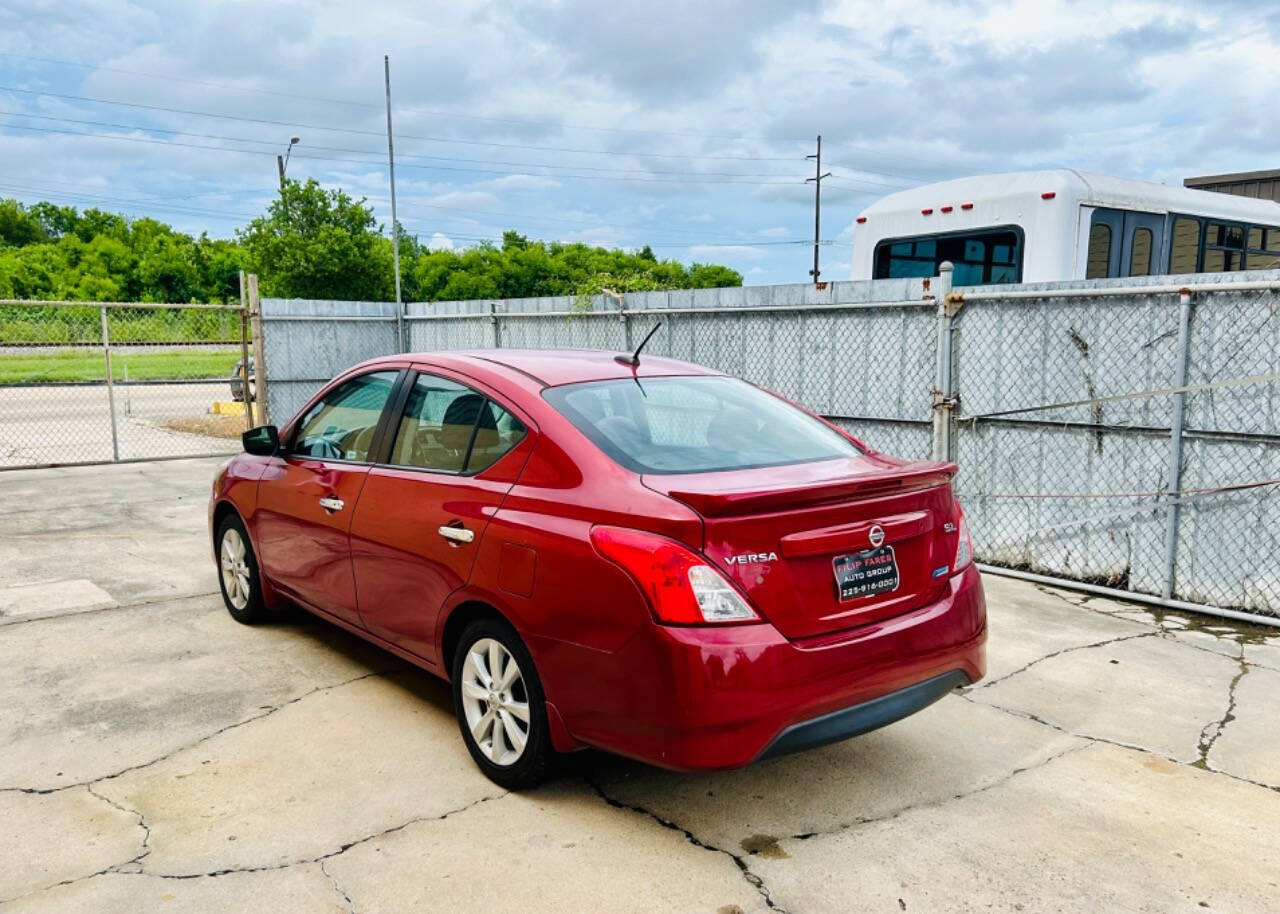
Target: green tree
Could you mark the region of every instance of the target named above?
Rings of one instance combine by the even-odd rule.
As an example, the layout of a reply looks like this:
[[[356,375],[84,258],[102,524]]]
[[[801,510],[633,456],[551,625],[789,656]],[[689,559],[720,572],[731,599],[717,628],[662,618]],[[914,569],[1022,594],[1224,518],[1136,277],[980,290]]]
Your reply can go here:
[[[48,236],[38,218],[19,202],[12,199],[0,200],[0,247],[9,246],[19,247],[46,240]]]
[[[257,218],[236,234],[246,251],[250,269],[258,273],[263,293],[269,296],[353,300],[388,300],[394,297],[391,244],[380,233],[372,211],[363,199],[356,201],[341,190],[325,190],[312,178],[305,183],[289,180],[279,198],[271,203],[267,215]]]
[[[237,302],[240,270],[259,272],[263,293],[274,296],[388,301],[394,297],[392,246],[366,202],[316,184],[291,181],[264,214],[229,239],[194,238],[159,221],[42,202],[26,205],[14,200],[0,200],[0,298],[178,302]],[[403,298],[408,301],[559,296],[576,296],[589,306],[592,297],[605,290],[619,292],[742,284],[741,274],[723,266],[659,260],[648,245],[636,253],[581,244],[537,241],[510,229],[503,233],[501,245],[485,244],[462,250],[429,250],[401,228],[399,246]]]

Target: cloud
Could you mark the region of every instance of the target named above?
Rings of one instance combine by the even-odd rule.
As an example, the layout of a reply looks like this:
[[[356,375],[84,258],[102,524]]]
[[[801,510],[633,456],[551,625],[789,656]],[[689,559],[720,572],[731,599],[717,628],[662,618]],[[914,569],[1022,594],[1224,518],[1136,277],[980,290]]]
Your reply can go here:
[[[711,245],[703,244],[696,244],[689,247],[689,256],[700,261],[706,262],[750,260],[754,261],[764,259],[768,254],[763,248],[746,245],[720,244]]]
[[[454,0],[448,4],[370,0],[353,16],[349,5],[266,0],[251,4],[175,4],[158,0],[10,0],[0,20],[0,86],[134,103],[137,107],[0,91],[3,109],[119,127],[6,117],[0,127],[0,194],[156,215],[188,231],[224,236],[264,209],[276,195],[275,157],[293,133],[303,137],[288,171],[368,198],[380,223],[389,224],[382,54],[391,55],[400,219],[421,237],[462,245],[512,227],[533,237],[636,246],[648,243],[673,256],[741,265],[751,281],[803,279],[812,253],[804,245],[720,246],[738,239],[808,238],[813,225],[812,150],[821,132],[824,164],[837,175],[823,184],[822,236],[840,243],[823,249],[824,279],[847,268],[852,218],[877,196],[920,181],[1052,165],[1179,183],[1187,175],[1271,167],[1266,151],[1280,127],[1273,86],[1280,84],[1280,11],[1237,0],[1210,5],[1187,0],[896,1],[889,16],[881,0],[728,0],[589,3],[585,0]],[[76,136],[69,133],[124,134],[139,142]],[[648,171],[671,181],[619,180]],[[37,53],[88,67],[18,57]]]
[[[454,190],[440,194],[426,197],[424,201],[434,207],[439,207],[449,209],[464,209],[480,207],[492,207],[497,201],[497,197],[489,191],[469,190]]]
[[[628,98],[655,102],[669,97],[703,97],[716,93],[726,81],[751,71],[768,51],[768,33],[780,23],[807,14],[812,17],[819,4],[811,0],[792,0],[786,4],[770,0],[654,0],[644,3],[615,2],[604,6],[594,0],[539,1],[517,5],[513,18],[571,66],[582,68],[607,80]]]
[[[479,182],[476,186],[482,186],[497,191],[521,191],[554,190],[563,186],[561,182],[555,178],[535,175],[515,174]]]
[[[454,241],[444,234],[439,232],[434,232],[425,246],[432,251],[451,251],[455,249]]]

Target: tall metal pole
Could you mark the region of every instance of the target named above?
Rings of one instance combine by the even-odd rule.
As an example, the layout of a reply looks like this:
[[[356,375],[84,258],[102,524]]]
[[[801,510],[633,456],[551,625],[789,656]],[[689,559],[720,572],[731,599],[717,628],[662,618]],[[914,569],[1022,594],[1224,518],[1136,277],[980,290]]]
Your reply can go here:
[[[246,428],[251,429],[255,427],[253,389],[250,384],[249,356],[248,352],[249,324],[249,315],[245,271],[239,270],[240,309],[241,385],[246,418]]]
[[[257,420],[260,425],[270,424],[269,393],[262,310],[257,275],[250,272],[248,276],[248,301],[253,337],[254,361],[254,390]]]
[[[283,156],[278,154],[276,157],[277,159],[279,186],[282,196],[285,191],[285,168]]]
[[[1173,394],[1169,459],[1167,474],[1165,548],[1165,562],[1162,595],[1165,600],[1171,599],[1175,588],[1181,482],[1182,452],[1186,393]],[[1192,297],[1188,288],[1180,291],[1180,305],[1176,363],[1173,381],[1175,387],[1185,387],[1188,381],[1189,369],[1190,333],[1192,316]]]
[[[815,177],[806,179],[806,183],[812,181],[815,185],[815,222],[813,248],[813,267],[810,273],[814,283],[819,282],[820,271],[819,266],[820,216],[820,192],[822,178],[831,176],[830,171],[824,174],[821,170],[821,136],[817,135],[816,154],[806,156],[806,159],[815,159]]]
[[[406,347],[399,258],[399,229],[397,216],[395,182],[390,79],[389,68],[389,56],[384,54],[384,70],[387,128],[388,154],[392,224],[393,258],[395,281],[395,296],[398,340],[400,351],[405,351]]]
[[[112,438],[113,461],[119,462],[120,454],[116,412],[114,403],[113,376],[111,361],[111,351],[108,324],[107,309],[105,305],[100,307],[101,327],[101,332],[105,366],[105,373]]]

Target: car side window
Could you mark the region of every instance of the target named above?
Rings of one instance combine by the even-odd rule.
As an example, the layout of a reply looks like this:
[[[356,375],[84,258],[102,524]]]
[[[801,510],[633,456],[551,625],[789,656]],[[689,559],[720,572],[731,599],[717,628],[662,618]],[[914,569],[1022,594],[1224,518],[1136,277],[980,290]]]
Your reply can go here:
[[[517,418],[484,395],[456,382],[428,374],[420,374],[414,382],[399,423],[390,462],[395,465],[452,473],[477,472],[491,465],[517,443],[525,434],[525,427]]]
[[[378,423],[399,371],[382,371],[359,376],[337,386],[324,395],[304,416],[299,424],[291,452],[298,455],[316,458],[363,462],[368,461]]]
[[[482,411],[470,455],[466,467],[466,472],[472,473],[481,471],[489,467],[514,447],[524,436],[526,429],[523,423],[512,414],[492,401],[487,401],[488,415]]]

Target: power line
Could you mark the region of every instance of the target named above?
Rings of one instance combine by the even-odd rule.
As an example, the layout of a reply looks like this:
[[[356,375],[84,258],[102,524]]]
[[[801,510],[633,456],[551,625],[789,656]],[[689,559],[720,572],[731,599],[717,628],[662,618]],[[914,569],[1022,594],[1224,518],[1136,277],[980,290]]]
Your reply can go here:
[[[409,134],[399,134],[396,139],[440,143],[578,154],[705,161],[799,162],[799,157],[765,156],[706,155],[591,149],[530,144],[505,143]],[[369,136],[382,137],[383,133],[376,131],[242,116],[66,94],[44,92],[0,85],[0,91],[162,112],[276,126]],[[893,178],[925,184],[925,179],[863,167],[832,166],[850,171]],[[879,183],[862,177],[838,176],[843,180],[875,185]],[[544,164],[540,166],[570,168],[576,166]],[[238,140],[244,142],[266,142],[253,140]],[[446,158],[421,155],[424,158]],[[466,160],[480,163],[486,160]]]
[[[248,221],[257,217],[248,214],[182,207],[151,200],[139,200],[43,188],[0,182],[0,188],[8,192],[40,197],[44,199],[58,199],[95,206],[101,204],[140,206],[172,212],[177,214],[219,219]]]
[[[727,184],[765,186],[795,186],[800,181],[766,181],[729,179],[701,180],[681,178],[650,178],[604,175],[557,174],[404,163],[402,167],[430,171],[444,171],[495,175],[620,182],[712,185]],[[249,149],[234,149],[226,147],[162,140],[149,137],[129,137],[14,124],[7,124],[6,128],[97,139],[210,150],[230,153],[275,156],[272,152]],[[379,165],[378,161],[303,154],[299,153],[292,158],[314,161],[341,162],[366,166]]]
[[[607,126],[557,123],[530,119],[503,118],[401,104],[397,110],[418,112],[440,117],[532,127],[555,127],[559,129],[642,135],[740,140],[773,141],[770,137],[733,134],[724,134],[695,131],[667,131]],[[335,98],[216,83],[171,75],[130,70],[88,63],[4,52],[0,56],[44,63],[115,73],[231,91],[243,92],[301,100],[316,101],[380,111],[381,105]]]
[[[589,231],[599,229],[618,229],[633,235],[644,235],[649,229],[633,224],[597,221],[568,220],[508,211],[479,210],[422,203],[411,204],[413,209],[437,209],[445,214],[440,222],[473,226],[481,222],[467,215],[492,216],[511,221],[505,227],[514,229],[521,225],[562,226],[578,231]],[[107,190],[100,185],[61,181],[50,178],[41,178],[38,183],[32,182],[22,186],[9,181],[5,186],[34,193],[52,193],[90,198],[100,201],[133,203],[176,209],[180,207],[169,201],[181,201],[209,194],[199,194],[183,196],[161,196],[146,194],[140,198],[107,197],[100,192]],[[673,241],[663,243],[672,245],[687,244],[757,244],[749,239],[735,239],[713,240],[685,231],[668,229],[666,233]],[[181,206],[183,212],[200,215],[232,216],[248,220],[256,217],[248,214]],[[387,201],[375,196],[368,200],[373,206],[383,206]],[[459,214],[459,218],[451,219],[448,214]],[[252,192],[261,196],[261,190],[255,188]],[[73,188],[69,192],[61,188]]]
[[[118,106],[183,115],[256,123],[274,126],[382,137],[381,132],[354,128],[348,128],[201,111],[164,106],[60,93],[45,92],[1,85],[0,90],[27,95]],[[796,157],[779,157],[716,155],[701,155],[589,149],[583,148],[495,142],[443,137],[402,134],[397,139],[413,139],[421,141],[501,148],[526,149],[552,152],[679,159],[796,162]]]
[[[538,168],[569,169],[594,172],[653,175],[743,177],[787,177],[777,172],[759,173],[697,171],[675,171],[651,169],[619,169],[580,165],[565,165],[554,163],[459,158],[408,153],[402,152],[399,157],[436,161]],[[269,146],[273,151],[280,146],[279,140],[266,140],[155,127],[144,125],[109,122],[35,114],[18,111],[0,110],[0,115],[121,130],[131,130]],[[381,156],[381,150],[358,149],[312,144],[308,143],[306,148],[362,155]]]
[[[177,206],[150,199],[140,199],[53,189],[37,184],[20,184],[0,181],[0,190],[48,199],[59,199],[79,203],[139,206],[168,211],[181,215],[252,221],[257,215],[220,210],[201,209]],[[685,248],[722,248],[790,246],[811,244],[807,239],[758,241],[742,240],[715,241],[687,239],[683,240],[658,240],[631,244],[619,243],[618,247]],[[402,224],[423,234],[441,234],[451,239],[483,242],[500,243],[502,238],[429,228],[427,223],[401,219]],[[609,247],[608,243],[595,243],[588,241],[565,241],[546,238],[547,243],[583,244],[589,247]],[[837,244],[835,240],[822,240],[823,246]]]

